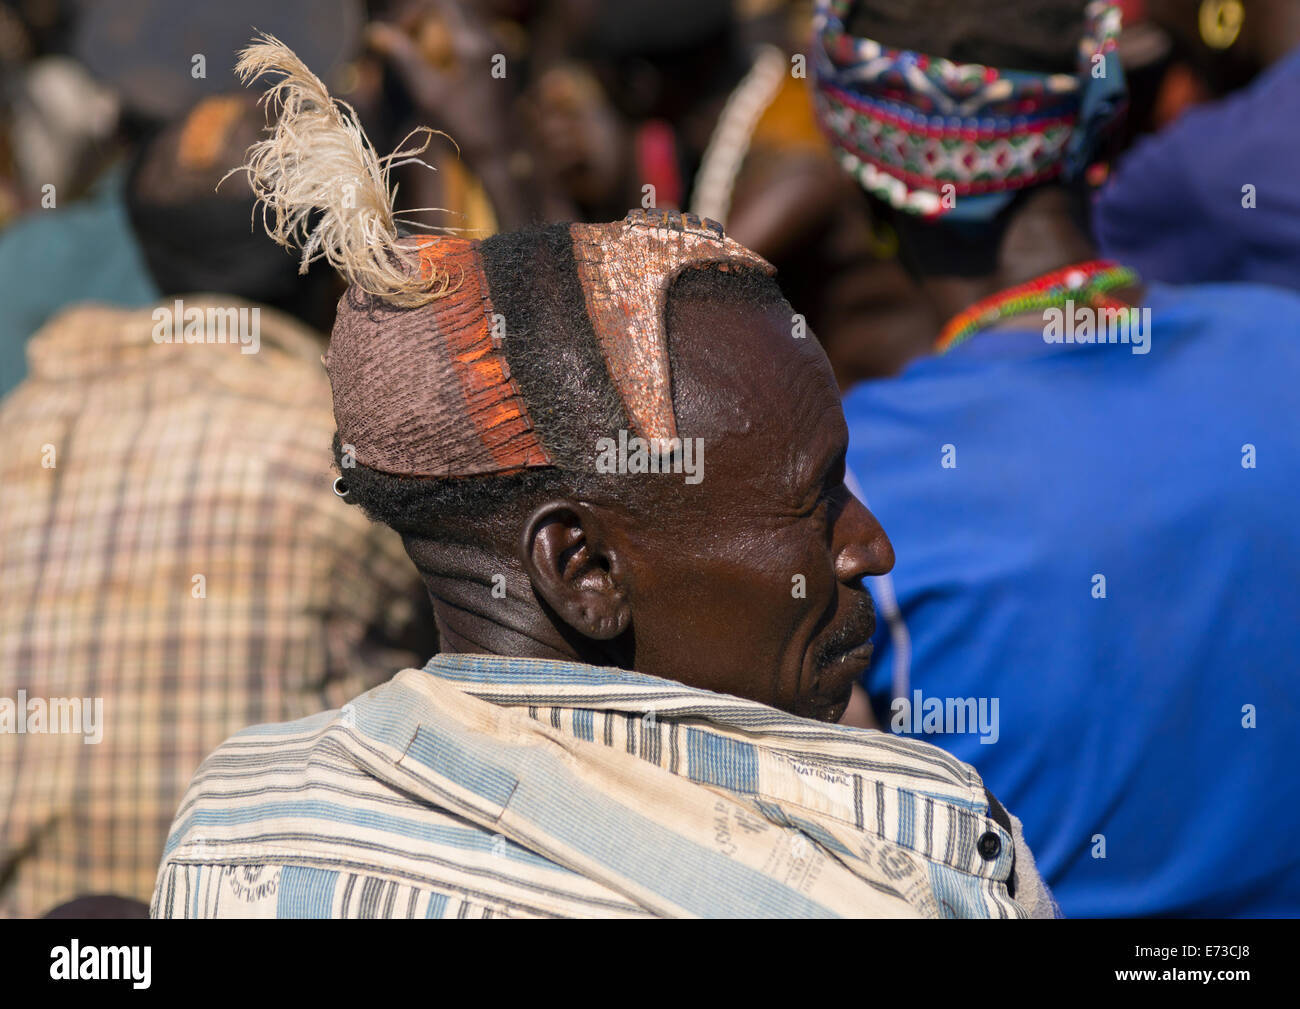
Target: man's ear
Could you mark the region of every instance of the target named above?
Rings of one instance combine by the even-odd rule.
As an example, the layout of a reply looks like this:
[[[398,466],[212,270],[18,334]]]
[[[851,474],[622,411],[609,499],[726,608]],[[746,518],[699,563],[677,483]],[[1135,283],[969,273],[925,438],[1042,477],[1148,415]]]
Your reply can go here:
[[[631,611],[623,581],[624,559],[608,542],[601,519],[589,506],[570,500],[549,501],[536,508],[525,523],[520,548],[521,562],[536,592],[562,620],[584,636],[596,640],[612,640],[625,632],[631,624]]]

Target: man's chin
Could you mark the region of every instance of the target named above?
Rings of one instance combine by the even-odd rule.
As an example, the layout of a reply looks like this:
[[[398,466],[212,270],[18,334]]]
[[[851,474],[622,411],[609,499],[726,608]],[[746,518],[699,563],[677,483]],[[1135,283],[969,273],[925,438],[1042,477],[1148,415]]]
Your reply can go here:
[[[852,699],[852,687],[856,681],[856,677],[845,682],[836,677],[833,689],[820,691],[803,702],[796,714],[812,720],[833,723],[838,722],[844,715]],[[822,680],[822,686],[829,686],[829,680]]]
[[[842,700],[833,702],[819,708],[816,713],[806,716],[814,720],[829,723],[837,723],[842,719],[850,704],[852,695],[851,687]]]
[[[873,646],[870,641],[843,654],[818,671],[814,693],[800,707],[799,714],[803,717],[826,722],[838,722],[843,716],[852,698],[852,689],[870,666]]]

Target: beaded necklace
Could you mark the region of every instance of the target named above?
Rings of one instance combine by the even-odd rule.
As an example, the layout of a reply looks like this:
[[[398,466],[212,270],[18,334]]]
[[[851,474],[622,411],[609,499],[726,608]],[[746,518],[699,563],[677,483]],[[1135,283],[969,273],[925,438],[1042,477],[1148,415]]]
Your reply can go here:
[[[1052,307],[1063,307],[1069,299],[1094,309],[1127,308],[1126,304],[1109,296],[1109,292],[1135,284],[1138,278],[1136,272],[1111,260],[1094,260],[1068,266],[982,299],[951,318],[944,326],[935,345],[936,353],[943,354],[964,342],[977,332],[988,328],[1003,319],[1027,312],[1039,312]]]

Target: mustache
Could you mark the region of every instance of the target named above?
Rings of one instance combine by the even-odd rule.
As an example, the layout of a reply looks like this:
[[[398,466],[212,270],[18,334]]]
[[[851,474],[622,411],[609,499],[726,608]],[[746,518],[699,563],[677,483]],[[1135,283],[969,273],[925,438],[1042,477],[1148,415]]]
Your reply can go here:
[[[868,591],[864,589],[853,598],[842,625],[824,639],[817,649],[817,666],[824,668],[870,640],[874,633],[876,625],[876,613],[873,599]]]

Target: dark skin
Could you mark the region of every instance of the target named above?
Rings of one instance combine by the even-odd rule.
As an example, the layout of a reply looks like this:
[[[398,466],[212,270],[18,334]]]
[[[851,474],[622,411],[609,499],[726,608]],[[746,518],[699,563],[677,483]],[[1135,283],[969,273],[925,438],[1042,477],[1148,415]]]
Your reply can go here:
[[[1092,240],[1071,216],[1069,195],[1061,186],[1045,184],[1028,195],[1009,224],[999,247],[989,249],[987,259],[992,268],[988,273],[975,277],[960,277],[929,273],[918,280],[930,309],[934,335],[954,315],[980,300],[1068,265],[1097,258],[1098,252]],[[994,328],[1024,328],[1028,321],[1042,326],[1042,313],[1028,313],[1003,320]],[[1114,291],[1115,296],[1131,304],[1141,304],[1141,288],[1127,288]],[[907,229],[904,225],[900,237],[907,242]]]
[[[936,336],[948,319],[975,302],[1069,264],[1097,258],[1098,253],[1090,237],[1077,224],[1071,214],[1069,196],[1062,187],[1051,185],[1041,187],[1027,196],[1008,226],[999,247],[988,249],[987,260],[993,269],[981,276],[963,277],[934,273],[924,274],[917,280],[930,316],[927,329]],[[880,727],[864,691],[859,688],[842,718],[844,724],[867,728]],[[1042,326],[1042,314],[1027,313],[1002,320],[990,329]],[[899,346],[903,353],[899,367],[908,360],[930,353],[933,337],[925,342],[918,341]],[[1114,295],[1131,304],[1141,304],[1142,287],[1118,289]],[[908,227],[901,226],[900,240],[908,241]]]
[[[1069,195],[1062,187],[1048,184],[1028,195],[1009,224],[999,247],[989,249],[987,259],[993,269],[981,276],[962,277],[933,273],[921,275],[918,282],[929,310],[931,331],[936,335],[948,319],[977,301],[1070,264],[1097,258],[1096,246],[1071,215]],[[865,694],[860,691],[842,719],[845,724],[861,727],[879,727]],[[1042,325],[1042,313],[1026,313],[1004,319],[991,328],[1021,329]],[[1130,304],[1141,304],[1143,289],[1139,286],[1115,290],[1114,295]],[[929,352],[931,344],[912,346],[913,358]],[[901,241],[908,241],[908,227],[903,225],[900,232]]]
[[[1212,60],[1229,57],[1241,61],[1257,72],[1285,57],[1300,41],[1300,7],[1291,0],[1247,0],[1238,35],[1228,50],[1210,51],[1201,39],[1199,27],[1200,4],[1191,0],[1151,0],[1146,6],[1146,15],[1151,21],[1207,53]]]
[[[783,152],[768,149],[758,156],[752,151],[738,177],[726,226],[729,236],[776,264],[785,293],[807,316],[828,354],[842,391],[863,380],[897,373],[906,362],[928,350],[934,338],[924,302],[890,249],[883,248],[857,184],[824,152],[804,148]],[[530,99],[531,121],[542,166],[555,183],[551,191],[569,195],[576,215],[587,221],[615,218],[640,199],[640,180],[635,176],[631,139],[632,127],[580,65],[571,64],[548,71],[535,85]],[[566,219],[562,208],[551,219]]]
[[[136,899],[112,895],[95,895],[79,897],[50,909],[42,917],[48,919],[67,919],[94,920],[117,919],[148,919],[149,909],[147,904]]]
[[[721,313],[714,303],[689,299],[677,302],[669,330],[675,353],[674,396],[680,436],[705,439],[705,479],[692,487],[679,474],[648,477],[675,484],[662,489],[674,506],[653,509],[648,521],[611,502],[573,496],[539,503],[520,524],[514,542],[487,549],[407,542],[432,594],[444,651],[565,659],[624,668],[754,700],[806,717],[834,722],[845,712],[854,683],[868,665],[875,616],[862,578],[892,569],[893,549],[878,522],[843,485],[847,432],[831,367],[815,338],[792,339],[788,307],[746,305]],[[495,600],[489,588],[494,574],[505,574],[508,597]],[[796,574],[804,578],[802,598],[792,591]]]
[[[989,273],[975,278],[944,276],[933,273],[922,277],[920,283],[930,305],[936,329],[956,313],[983,298],[1072,263],[1095,258],[1098,253],[1092,240],[1070,215],[1068,194],[1058,185],[1044,185],[1030,194],[1016,213],[999,248],[988,249]],[[1248,4],[1241,35],[1233,48],[1265,67],[1289,52],[1300,38],[1300,6],[1290,2],[1276,3],[1264,1]],[[1198,4],[1177,0],[1149,4],[1149,13],[1154,21],[1192,36]],[[1117,297],[1131,304],[1140,304],[1143,292],[1140,287],[1115,291]],[[1170,119],[1194,100],[1189,92],[1176,100],[1176,109],[1156,112]],[[1002,321],[1001,327],[1022,328],[1026,321],[1042,316],[1028,315]]]
[[[1300,42],[1300,7],[1291,0],[1251,0],[1244,7],[1238,35],[1226,50],[1211,49],[1200,36],[1200,4],[1186,0],[1150,0],[1146,5],[1146,19],[1172,40],[1173,53],[1129,75],[1131,104],[1125,146],[1139,135],[1162,130],[1196,105],[1217,99],[1250,82],[1254,77],[1291,52]]]
[[[634,159],[631,131],[604,96],[593,76],[579,63],[566,63],[547,70],[533,84],[527,97],[528,119],[538,157],[539,170],[554,183],[553,188],[559,195],[554,219],[562,219],[566,209],[583,220],[617,219],[628,207],[636,204],[640,197],[631,166]]]

